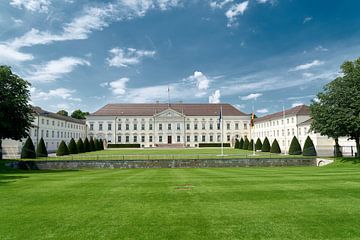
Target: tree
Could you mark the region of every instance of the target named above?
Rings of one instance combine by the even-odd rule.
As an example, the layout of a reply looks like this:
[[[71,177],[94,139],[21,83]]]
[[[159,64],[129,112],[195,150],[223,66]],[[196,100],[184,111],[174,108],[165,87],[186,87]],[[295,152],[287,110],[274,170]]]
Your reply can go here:
[[[36,154],[34,145],[31,138],[29,136],[23,146],[21,153],[21,156],[22,160],[24,158],[30,159],[28,158],[36,158]]]
[[[101,150],[99,149],[100,145],[99,147],[99,142],[95,137],[94,142],[94,147],[95,151]]]
[[[238,139],[235,139],[235,143],[234,148],[237,149],[239,148],[239,145],[240,143]]]
[[[301,147],[299,142],[297,138],[295,137],[297,136],[294,136],[291,142],[289,149],[289,154],[292,155],[301,155],[302,153]]]
[[[65,110],[59,110],[57,113],[57,114],[65,116],[68,116],[68,112]]]
[[[252,138],[250,142],[249,141],[248,149],[246,150],[251,150],[252,152],[254,145],[254,141]]]
[[[30,93],[29,89],[31,84],[24,80],[15,74],[13,74],[10,67],[6,66],[0,66],[0,161],[2,158],[2,139],[8,138],[16,140],[20,140],[28,136],[28,133],[31,127],[31,124],[34,118],[32,114],[33,114],[33,110],[29,104]]]
[[[48,157],[48,154],[45,143],[43,139],[44,138],[41,138],[37,146],[36,152],[36,156],[39,157]]]
[[[69,143],[68,148],[70,154],[76,154],[78,153],[77,146],[74,139],[72,137]]]
[[[244,144],[244,141],[242,137],[241,138],[239,142],[239,149],[243,149],[244,145],[243,147]]]
[[[270,150],[270,143],[267,137],[265,137],[261,150],[263,152],[270,152],[271,148]]]
[[[261,150],[262,148],[262,143],[260,139],[258,138],[255,145],[255,150]]]
[[[249,145],[249,141],[247,137],[245,137],[245,142],[244,140],[243,148],[244,150],[248,150]]]
[[[96,151],[95,145],[93,137],[90,137],[89,145],[90,147],[90,151]]]
[[[79,109],[77,110],[75,110],[71,115],[72,118],[79,119],[86,119],[86,116],[89,115],[89,112],[83,112]]]
[[[303,156],[317,156],[317,153],[314,145],[312,139],[308,136],[305,141],[303,149]]]
[[[104,150],[104,144],[103,139],[100,138],[99,142],[100,150]]]
[[[312,102],[310,106],[311,113],[313,120],[311,126],[311,130],[322,135],[334,138],[337,146],[337,139],[343,135],[355,140],[358,156],[360,152],[360,73],[360,58],[352,62],[348,60],[341,65],[342,75],[326,85],[325,86],[323,92],[317,93],[317,99]]]
[[[280,146],[279,145],[277,139],[274,139],[273,143],[272,143],[270,151],[271,153],[275,153],[280,154],[281,152]]]
[[[84,144],[81,138],[79,138],[79,140],[77,142],[77,147],[78,153],[84,153],[85,151]]]
[[[90,152],[91,151],[90,146],[90,144],[88,138],[86,137],[84,141],[84,148],[85,152]]]
[[[65,142],[63,141],[62,140],[57,150],[56,155],[59,156],[69,155],[69,150]]]

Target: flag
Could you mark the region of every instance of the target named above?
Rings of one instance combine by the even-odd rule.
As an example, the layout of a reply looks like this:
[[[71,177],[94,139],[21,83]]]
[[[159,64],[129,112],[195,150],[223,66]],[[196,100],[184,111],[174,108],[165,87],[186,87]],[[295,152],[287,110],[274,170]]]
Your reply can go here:
[[[221,108],[219,113],[218,122],[221,123],[222,119],[222,108]]]
[[[250,126],[253,127],[254,125],[254,119],[255,117],[254,112],[252,112]]]

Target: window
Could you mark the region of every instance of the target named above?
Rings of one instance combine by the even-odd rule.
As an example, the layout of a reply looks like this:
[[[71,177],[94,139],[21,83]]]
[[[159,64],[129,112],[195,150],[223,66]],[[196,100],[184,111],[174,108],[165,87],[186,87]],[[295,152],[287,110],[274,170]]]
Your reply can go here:
[[[202,135],[202,142],[205,142],[206,140],[206,136],[204,135]]]
[[[221,135],[217,135],[217,142],[220,142],[221,140]]]
[[[56,137],[55,136],[55,132],[53,130],[52,132],[52,138]]]
[[[94,128],[94,124],[92,123],[90,123],[90,129],[91,131],[95,129],[92,128]]]
[[[50,131],[46,130],[46,138],[50,137],[49,136],[49,132]]]
[[[198,136],[196,134],[194,137],[194,142],[198,142]]]
[[[229,135],[227,135],[227,141],[229,142],[231,138],[231,136]]]
[[[177,130],[178,130],[182,129],[180,127],[180,123],[177,123]]]
[[[247,130],[247,125],[248,124],[244,123],[244,130]]]
[[[168,130],[171,130],[171,123],[169,123],[168,126]]]
[[[137,143],[137,136],[135,136],[137,135],[133,136],[133,142],[136,143]]]
[[[37,129],[34,129],[34,137],[38,136],[37,135]]]
[[[63,138],[63,132],[61,132],[61,138]]]
[[[129,130],[129,124],[126,124],[126,125],[125,129],[128,130]]]
[[[209,125],[209,129],[212,130],[213,130],[213,124],[211,122]]]
[[[108,131],[111,131],[112,127],[112,124],[110,123],[108,123]]]
[[[55,121],[52,121],[52,125],[55,126]]]
[[[279,130],[277,130],[277,135],[279,138]]]
[[[145,142],[145,136],[141,136],[141,142]]]
[[[49,125],[49,120],[46,120],[46,124]]]
[[[141,130],[145,130],[145,124],[141,124]]]
[[[217,130],[220,130],[221,128],[221,124],[219,122],[217,125]]]
[[[307,129],[308,128],[304,127],[304,134],[305,136],[308,132],[307,133]]]
[[[289,124],[289,117],[287,120],[287,124]]]
[[[99,131],[102,131],[103,129],[103,124],[101,123],[99,123]]]
[[[120,144],[121,142],[121,136],[118,136],[117,142],[118,141]]]
[[[126,143],[129,143],[129,136],[126,136],[125,141],[126,139]]]
[[[290,129],[287,129],[287,135],[290,136]]]
[[[187,142],[190,142],[190,136],[187,136],[186,140],[187,138]]]
[[[186,129],[189,130],[190,130],[190,124],[188,122],[186,125]]]
[[[118,126],[118,131],[122,130],[121,129],[121,123],[119,123]]]
[[[177,142],[180,142],[180,136],[177,136]]]
[[[230,123],[225,124],[227,125],[227,130],[230,130]]]
[[[137,130],[137,124],[135,124],[137,123],[133,124],[133,130]]]
[[[239,128],[239,124],[237,123],[235,123],[235,130],[238,130]]]
[[[213,142],[213,137],[214,136],[210,135],[210,142]]]
[[[295,135],[295,131],[293,127],[292,130],[292,135]]]
[[[205,123],[202,123],[202,130],[205,130]]]
[[[150,122],[149,126],[149,130],[153,130],[153,126]]]
[[[282,135],[284,138],[284,130],[282,130]]]
[[[149,142],[153,142],[153,136],[149,136]]]
[[[294,122],[294,118],[292,116],[291,121],[293,124]]]
[[[159,136],[159,142],[162,142],[162,136]]]
[[[44,119],[41,119],[41,123],[44,124]]]
[[[159,130],[162,130],[162,124],[159,124]]]
[[[196,122],[194,125],[194,129],[197,130],[198,128],[198,124]]]

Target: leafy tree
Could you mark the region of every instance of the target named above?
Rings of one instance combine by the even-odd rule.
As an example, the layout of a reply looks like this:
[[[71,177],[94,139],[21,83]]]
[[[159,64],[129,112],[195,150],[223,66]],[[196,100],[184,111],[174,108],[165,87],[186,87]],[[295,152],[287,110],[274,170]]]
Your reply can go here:
[[[254,141],[252,138],[250,142],[249,141],[248,149],[246,150],[251,150],[252,152],[254,145]]]
[[[84,153],[85,151],[84,144],[81,138],[79,138],[79,140],[77,142],[77,147],[78,153]]]
[[[274,139],[274,140],[271,146],[270,152],[273,153],[277,153],[277,154],[281,153],[281,150],[279,145],[277,139]]]
[[[89,112],[83,112],[79,109],[77,110],[75,110],[71,115],[72,118],[79,119],[86,119],[86,116],[89,115]]]
[[[305,141],[303,151],[303,156],[317,156],[317,153],[314,145],[312,139],[308,136]]]
[[[312,130],[323,135],[334,138],[336,142],[336,146],[338,146],[337,139],[343,135],[355,140],[358,156],[360,152],[360,83],[360,58],[352,62],[348,60],[341,65],[342,75],[326,85],[325,86],[323,92],[317,93],[317,100],[312,102],[310,106],[311,113],[313,120],[311,126]]]
[[[62,140],[57,150],[56,155],[59,156],[69,155],[69,150],[65,142],[63,141]]]
[[[32,116],[33,110],[29,104],[30,90],[29,92],[30,83],[24,80],[15,74],[13,74],[10,67],[6,66],[0,66],[0,161],[2,158],[2,139],[8,138],[16,140],[20,140],[28,136],[29,131],[34,117]]]
[[[84,148],[85,152],[90,152],[91,151],[90,146],[90,144],[88,138],[86,137],[84,141]]]
[[[70,154],[78,154],[77,146],[74,139],[72,137],[69,143],[68,148]]]
[[[48,157],[48,154],[45,143],[43,139],[44,138],[41,138],[37,146],[36,152],[36,156],[39,157]]]
[[[295,137],[297,136],[294,136],[291,142],[289,150],[289,154],[292,155],[301,155],[302,153],[301,147],[299,142],[297,138]]]
[[[243,147],[244,144],[244,141],[242,137],[241,138],[239,142],[239,149],[243,149],[244,145]]]
[[[29,137],[28,137],[24,145],[23,146],[21,153],[21,158],[36,158],[36,154],[34,145],[31,138]]]
[[[90,137],[89,145],[90,147],[90,151],[96,151],[95,145],[93,137]]]
[[[255,150],[261,150],[262,148],[262,143],[260,139],[261,138],[258,138],[255,145]]]
[[[57,114],[65,116],[68,116],[68,112],[65,110],[59,110],[57,113]]]
[[[237,149],[239,148],[239,145],[240,143],[238,139],[235,139],[235,143],[234,148]]]
[[[270,150],[271,146],[270,148],[270,143],[267,137],[265,137],[261,150],[263,152],[270,152],[271,148]]]
[[[249,145],[249,141],[247,137],[245,137],[245,140],[243,145],[243,149],[246,150],[248,149]]]

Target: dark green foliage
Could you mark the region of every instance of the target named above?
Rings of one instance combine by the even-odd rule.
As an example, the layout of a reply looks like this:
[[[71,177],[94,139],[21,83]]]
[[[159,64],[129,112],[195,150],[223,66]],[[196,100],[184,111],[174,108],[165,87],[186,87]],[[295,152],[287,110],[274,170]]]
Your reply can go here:
[[[240,143],[238,139],[236,139],[235,142],[234,148],[237,149],[239,148],[239,145]]]
[[[48,154],[45,143],[43,139],[44,138],[41,138],[38,144],[36,151],[36,156],[39,157],[48,157]]]
[[[77,110],[75,110],[71,115],[72,118],[79,119],[86,119],[86,116],[89,115],[89,112],[83,112],[79,109]]]
[[[303,156],[317,156],[317,153],[314,145],[313,142],[309,136],[308,136],[305,141],[303,149]]]
[[[335,138],[334,154],[335,157],[340,157],[344,156],[342,154],[341,148],[338,142],[338,138]]]
[[[90,152],[91,151],[90,148],[90,144],[88,138],[86,137],[84,141],[84,148],[85,152]]]
[[[244,140],[243,148],[244,150],[248,150],[249,145],[249,141],[247,137],[245,137],[245,142]]]
[[[258,138],[255,145],[255,150],[261,150],[262,148],[262,143],[260,139]]]
[[[36,154],[34,145],[31,138],[29,137],[28,137],[24,145],[23,146],[21,153],[21,158],[36,158]]]
[[[261,150],[263,152],[270,152],[270,147],[271,149],[270,144],[270,143],[267,137],[265,137]]]
[[[22,79],[11,71],[11,68],[7,66],[0,66],[0,161],[2,158],[2,139],[8,138],[16,140],[20,140],[28,136],[28,133],[30,129],[33,118],[33,108],[29,105],[30,93],[30,83]]]
[[[272,143],[270,152],[273,153],[280,154],[281,152],[281,150],[278,142],[277,139],[274,139],[273,143]]]
[[[69,154],[78,154],[77,146],[75,141],[72,137],[71,139],[68,146]]]
[[[252,138],[251,141],[250,141],[248,146],[248,150],[251,150],[252,151],[254,147],[254,141]]]
[[[78,153],[84,153],[85,151],[84,144],[81,138],[79,138],[79,140],[77,142],[77,149]]]
[[[108,144],[108,148],[139,148],[142,146],[139,144]],[[200,143],[199,146],[200,148]],[[205,144],[204,142],[203,144]]]
[[[244,145],[244,141],[242,137],[241,138],[239,142],[239,149],[243,149]]]
[[[97,151],[100,150],[99,142],[98,139],[95,138],[94,141],[95,150]]]
[[[90,147],[90,151],[96,151],[95,145],[93,137],[90,137],[89,145]]]
[[[100,138],[99,142],[100,150],[104,150],[104,144],[103,139]]]
[[[68,116],[68,112],[65,110],[61,110],[57,112],[57,114],[65,116]]]
[[[56,155],[59,156],[69,155],[69,150],[65,142],[63,141],[62,140],[57,150]]]
[[[291,142],[289,150],[289,154],[292,155],[301,155],[302,153],[301,147],[299,142],[297,138],[294,136]]]

